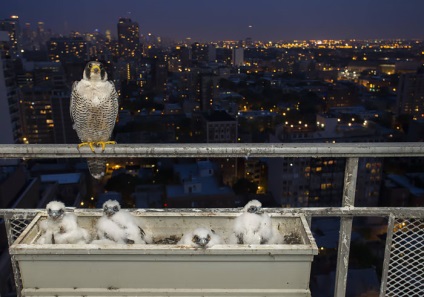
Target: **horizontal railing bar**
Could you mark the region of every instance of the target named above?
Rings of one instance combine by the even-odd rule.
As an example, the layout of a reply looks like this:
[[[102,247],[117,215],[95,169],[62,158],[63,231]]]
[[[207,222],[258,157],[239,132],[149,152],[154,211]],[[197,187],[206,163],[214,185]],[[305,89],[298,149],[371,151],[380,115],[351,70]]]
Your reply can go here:
[[[203,157],[219,157],[223,158],[234,157],[348,157],[424,157],[424,143],[405,143],[298,143],[238,144],[217,143],[169,144],[126,144],[108,145],[103,153],[99,147],[94,154],[87,146],[81,147],[79,151],[76,144],[0,144],[0,158],[78,158],[145,158],[178,157],[196,158]]]
[[[290,215],[303,214],[314,217],[387,217],[392,215],[398,218],[424,218],[424,207],[340,207],[308,207],[306,208],[263,208],[268,213],[285,214]],[[160,214],[169,213],[229,213],[240,212],[242,208],[203,208],[199,209],[189,208],[167,208],[165,209],[127,209],[130,211],[141,213],[156,213]],[[34,216],[45,209],[0,209],[0,217],[22,216],[22,218]],[[73,210],[75,213],[88,214],[101,214],[103,209],[78,209],[68,208]]]

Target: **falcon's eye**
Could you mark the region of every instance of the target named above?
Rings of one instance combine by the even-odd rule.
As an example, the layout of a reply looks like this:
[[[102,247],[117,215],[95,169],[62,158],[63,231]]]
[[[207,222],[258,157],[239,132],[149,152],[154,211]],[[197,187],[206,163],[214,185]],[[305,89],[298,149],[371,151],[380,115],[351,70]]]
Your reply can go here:
[[[51,213],[51,209],[49,207],[48,212],[49,213]]]
[[[116,206],[114,206],[113,209],[114,211],[118,211],[118,207]]]
[[[108,210],[108,207],[106,206],[104,206],[103,210],[106,211]]]
[[[61,209],[59,211],[60,214],[64,213],[64,211],[65,210]]]
[[[207,240],[210,241],[211,237],[208,233]]]
[[[92,63],[89,63],[88,66],[90,69],[92,67]]]
[[[192,239],[192,241],[196,243],[197,242],[199,241],[199,238],[196,234]]]

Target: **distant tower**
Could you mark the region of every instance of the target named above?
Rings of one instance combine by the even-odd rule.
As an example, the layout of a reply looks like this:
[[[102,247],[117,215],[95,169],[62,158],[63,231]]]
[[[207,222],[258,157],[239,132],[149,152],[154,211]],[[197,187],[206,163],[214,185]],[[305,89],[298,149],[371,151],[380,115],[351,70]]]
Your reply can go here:
[[[215,99],[218,97],[219,91],[219,85],[220,77],[212,72],[206,73],[200,73],[198,76],[198,84],[197,89],[198,93],[198,100],[201,111],[207,111],[211,110]]]
[[[25,50],[33,50],[34,48],[34,37],[35,37],[34,33],[31,28],[31,24],[29,23],[25,23],[25,25],[22,30],[22,48]]]
[[[212,44],[209,44],[208,47],[208,61],[210,62],[214,62],[216,59],[216,46]]]
[[[106,30],[105,34],[106,36],[107,41],[110,42],[111,42],[112,38],[111,35],[111,31],[110,30]]]
[[[154,84],[155,89],[159,92],[163,92],[166,90],[166,86],[168,75],[168,65],[167,56],[160,56],[155,59],[154,60],[152,64],[152,80]]]
[[[178,59],[181,65],[181,68],[184,70],[190,67],[191,65],[192,56],[191,47],[183,46],[177,46],[175,49],[175,55]]]
[[[120,56],[126,59],[132,59],[136,58],[136,59],[140,58],[141,52],[139,33],[139,26],[137,22],[133,22],[130,18],[120,18],[117,26],[118,30],[118,38],[119,50]]]
[[[236,67],[239,67],[244,65],[244,49],[240,47],[236,48],[233,48],[232,59],[232,65]]]
[[[37,47],[42,50],[45,50],[46,48],[46,43],[48,39],[44,28],[44,22],[39,21],[37,24],[36,39]]]
[[[397,101],[398,115],[406,114],[411,115],[416,119],[420,119],[424,118],[424,69],[422,68],[415,73],[410,73],[402,74],[399,81],[398,90]]]

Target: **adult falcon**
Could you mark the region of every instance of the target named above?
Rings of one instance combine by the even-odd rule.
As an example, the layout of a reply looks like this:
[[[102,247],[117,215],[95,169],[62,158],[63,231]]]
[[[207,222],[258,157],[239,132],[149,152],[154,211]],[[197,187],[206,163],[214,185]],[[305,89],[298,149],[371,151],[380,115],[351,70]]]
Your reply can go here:
[[[70,105],[70,110],[73,126],[81,142],[78,146],[78,150],[81,146],[88,145],[95,154],[95,146],[102,146],[102,153],[105,149],[106,144],[115,144],[116,142],[110,140],[117,116],[118,112],[118,95],[115,89],[113,82],[107,80],[107,74],[102,63],[95,61],[90,61],[85,67],[82,80],[74,82],[72,89]],[[102,158],[90,158],[87,161],[90,172],[94,178],[99,179],[104,175],[105,170],[106,160]]]

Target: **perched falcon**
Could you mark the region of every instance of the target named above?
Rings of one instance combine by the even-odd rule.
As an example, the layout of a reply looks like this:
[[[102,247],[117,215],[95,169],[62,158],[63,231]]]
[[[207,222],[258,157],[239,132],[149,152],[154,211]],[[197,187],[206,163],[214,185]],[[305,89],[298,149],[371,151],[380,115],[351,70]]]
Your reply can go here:
[[[91,61],[85,67],[82,80],[74,82],[72,89],[70,105],[70,110],[73,126],[81,142],[78,146],[78,148],[87,144],[94,153],[95,151],[95,146],[102,146],[102,153],[105,148],[106,144],[115,144],[116,142],[110,140],[117,116],[118,112],[118,95],[115,89],[113,82],[107,80],[107,74],[101,62]],[[105,170],[106,160],[101,158],[92,158],[87,161],[90,172],[94,178],[99,179],[104,175]]]

